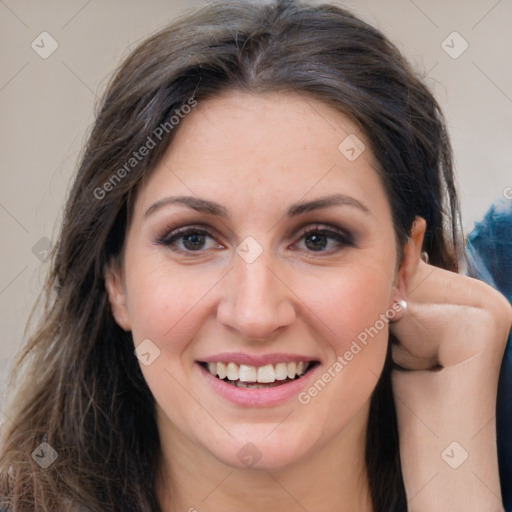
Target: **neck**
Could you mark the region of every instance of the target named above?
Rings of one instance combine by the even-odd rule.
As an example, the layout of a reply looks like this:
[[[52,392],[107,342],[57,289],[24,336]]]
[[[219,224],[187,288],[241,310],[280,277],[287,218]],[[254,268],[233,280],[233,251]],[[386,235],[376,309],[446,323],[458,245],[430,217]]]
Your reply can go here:
[[[262,469],[242,469],[229,466],[216,459],[203,447],[193,443],[169,422],[160,431],[163,458],[157,484],[157,494],[163,512],[175,512],[179,510],[194,512],[215,512],[219,510],[236,510],[240,512],[259,510],[271,512],[315,510],[315,512],[372,512],[372,507],[365,463],[366,425],[369,417],[367,404],[346,427],[326,444],[295,463],[286,467]]]

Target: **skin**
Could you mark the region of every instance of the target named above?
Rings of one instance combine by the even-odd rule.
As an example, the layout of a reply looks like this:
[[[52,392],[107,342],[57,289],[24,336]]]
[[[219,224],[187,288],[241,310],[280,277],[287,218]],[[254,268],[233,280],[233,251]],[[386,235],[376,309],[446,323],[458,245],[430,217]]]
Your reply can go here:
[[[482,282],[420,262],[408,283],[408,308],[403,318],[391,328],[400,341],[400,345],[394,346],[393,357],[398,364],[413,371],[405,372],[393,372],[393,386],[398,419],[402,467],[410,512],[417,512],[433,510],[503,512],[497,461],[495,413],[497,384],[501,362],[512,319],[512,310],[506,298]],[[427,371],[435,365],[443,367],[441,371]]]
[[[418,218],[405,249],[405,257],[398,271],[397,251],[390,207],[366,138],[347,117],[316,100],[291,93],[258,95],[231,92],[201,103],[181,124],[165,155],[138,192],[120,264],[107,270],[106,285],[114,317],[121,327],[132,332],[135,346],[149,338],[161,353],[150,365],[140,367],[155,399],[163,459],[157,491],[163,510],[259,510],[372,511],[364,466],[364,449],[369,400],[384,362],[388,339],[388,323],[352,361],[306,406],[295,398],[271,407],[243,407],[227,402],[206,385],[195,362],[217,353],[231,351],[251,354],[286,353],[303,354],[320,362],[317,377],[349,349],[353,340],[403,297],[418,275],[425,222]],[[352,205],[331,206],[288,218],[286,211],[292,203],[309,201],[335,193],[344,194],[366,206],[367,212]],[[211,233],[201,251],[185,251],[182,238],[167,246],[157,241],[176,228],[198,224]],[[213,200],[227,210],[229,217],[220,217],[175,203],[146,211],[163,198],[183,195]],[[318,227],[349,232],[354,244],[340,244],[330,237],[321,251],[310,250],[303,232]],[[356,134],[367,148],[355,161],[349,161],[337,148],[348,134]],[[235,250],[248,235],[257,241],[263,253],[249,264]],[[255,466],[247,468],[236,453],[250,441],[262,456]],[[402,354],[409,353],[411,334],[405,334]]]

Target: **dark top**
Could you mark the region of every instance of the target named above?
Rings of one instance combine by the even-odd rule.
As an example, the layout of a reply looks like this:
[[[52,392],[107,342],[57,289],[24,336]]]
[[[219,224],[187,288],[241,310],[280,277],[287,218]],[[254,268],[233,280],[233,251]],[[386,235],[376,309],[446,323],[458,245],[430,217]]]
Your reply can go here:
[[[470,276],[481,279],[501,292],[512,304],[512,199],[493,205],[480,223],[476,223],[467,240],[468,272]],[[498,386],[497,409],[496,414],[498,454],[500,470],[501,489],[505,508],[508,512],[512,512],[512,331],[509,336],[502,364]]]

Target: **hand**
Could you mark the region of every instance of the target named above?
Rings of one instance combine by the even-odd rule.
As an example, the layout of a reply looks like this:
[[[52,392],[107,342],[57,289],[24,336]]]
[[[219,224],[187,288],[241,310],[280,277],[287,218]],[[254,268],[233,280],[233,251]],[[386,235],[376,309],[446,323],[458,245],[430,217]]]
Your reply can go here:
[[[400,319],[391,325],[391,330],[399,341],[392,349],[394,362],[404,370],[394,370],[392,377],[399,429],[402,468],[410,512],[421,511],[503,511],[502,507],[497,460],[495,430],[495,411],[497,384],[502,356],[512,321],[512,310],[506,299],[496,291],[480,281],[438,268],[419,261],[412,276],[408,279],[406,293],[407,307]]]
[[[414,276],[408,283],[407,306],[401,321],[392,324],[391,330],[400,341],[392,347],[393,359],[398,366],[411,370],[426,370],[457,365],[484,351],[501,361],[512,319],[512,308],[505,297],[483,282],[436,267],[420,261]],[[491,339],[489,335],[494,328],[496,336]]]

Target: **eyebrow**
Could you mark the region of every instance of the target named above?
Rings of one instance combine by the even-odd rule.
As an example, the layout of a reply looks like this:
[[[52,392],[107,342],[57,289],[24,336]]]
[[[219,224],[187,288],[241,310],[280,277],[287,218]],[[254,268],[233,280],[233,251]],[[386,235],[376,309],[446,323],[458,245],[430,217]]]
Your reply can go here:
[[[197,211],[207,213],[221,217],[229,217],[229,213],[224,207],[217,203],[209,200],[191,196],[171,196],[159,200],[150,206],[143,216],[146,217],[165,206],[176,204],[184,205]]]
[[[319,198],[306,202],[300,201],[291,205],[286,214],[291,217],[319,209],[334,206],[348,206],[356,208],[367,214],[371,213],[368,207],[358,200],[350,196],[342,194],[335,194]]]
[[[285,215],[289,217],[294,217],[305,213],[324,208],[335,206],[348,206],[356,208],[367,214],[371,213],[368,207],[358,200],[350,196],[342,194],[334,194],[327,196],[318,198],[307,202],[299,201],[290,205]],[[145,212],[144,217],[146,218],[163,207],[175,204],[183,205],[199,212],[206,213],[225,218],[230,218],[228,210],[221,205],[213,201],[201,198],[190,196],[171,196],[159,200],[152,204]]]

